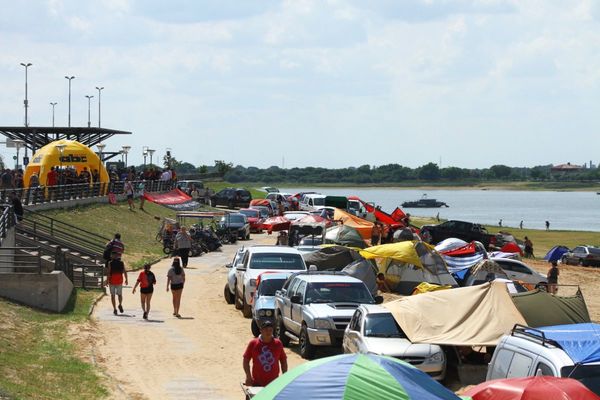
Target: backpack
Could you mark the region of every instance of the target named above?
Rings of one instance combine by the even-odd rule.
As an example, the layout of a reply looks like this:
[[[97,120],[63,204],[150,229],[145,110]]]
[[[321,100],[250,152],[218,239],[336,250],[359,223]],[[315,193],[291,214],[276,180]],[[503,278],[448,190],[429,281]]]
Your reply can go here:
[[[105,261],[109,261],[111,258],[112,251],[113,247],[112,241],[111,240],[106,246],[103,253],[103,258]]]

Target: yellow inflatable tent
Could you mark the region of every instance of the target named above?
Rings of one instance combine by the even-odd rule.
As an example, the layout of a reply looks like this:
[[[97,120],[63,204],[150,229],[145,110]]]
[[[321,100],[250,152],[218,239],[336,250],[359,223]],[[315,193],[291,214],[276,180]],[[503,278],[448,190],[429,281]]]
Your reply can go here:
[[[64,139],[52,142],[41,148],[33,155],[32,160],[28,165],[25,171],[24,178],[24,183],[25,187],[29,187],[30,178],[34,173],[38,174],[40,185],[45,186],[47,181],[47,175],[51,167],[68,167],[75,168],[78,174],[86,167],[91,174],[94,170],[98,170],[100,174],[100,182],[103,183],[109,182],[109,177],[106,169],[94,151],[88,147],[76,141],[68,140]],[[57,145],[65,145],[61,158],[61,153]]]

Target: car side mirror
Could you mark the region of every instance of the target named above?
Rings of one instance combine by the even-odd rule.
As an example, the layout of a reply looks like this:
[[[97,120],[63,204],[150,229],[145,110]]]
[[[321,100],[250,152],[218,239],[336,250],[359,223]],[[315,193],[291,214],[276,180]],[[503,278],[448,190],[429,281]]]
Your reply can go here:
[[[231,268],[234,266],[230,263],[228,264],[226,264],[225,267],[227,268]]]
[[[383,296],[382,296],[379,295],[374,297],[375,303],[376,304],[382,304],[384,300]]]
[[[246,266],[245,268],[242,264],[241,266],[237,266],[236,269],[238,271],[244,271],[246,270]]]
[[[302,299],[301,295],[293,295],[290,299],[291,303],[297,304],[301,304]]]

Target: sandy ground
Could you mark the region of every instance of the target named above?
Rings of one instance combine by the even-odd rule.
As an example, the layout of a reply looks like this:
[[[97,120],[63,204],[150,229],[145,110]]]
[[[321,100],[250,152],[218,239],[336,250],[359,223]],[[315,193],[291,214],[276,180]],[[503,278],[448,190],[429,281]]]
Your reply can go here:
[[[86,329],[95,346],[92,352],[94,360],[109,378],[113,399],[242,399],[240,383],[244,378],[242,367],[242,355],[248,341],[252,338],[249,319],[244,319],[239,311],[224,301],[223,292],[227,271],[224,265],[231,261],[238,246],[226,244],[221,252],[210,253],[190,260],[180,313],[184,317],[180,320],[172,316],[171,293],[166,292],[166,275],[171,260],[164,260],[151,268],[159,280],[153,297],[149,321],[143,321],[138,294],[132,295],[131,290],[138,273],[130,273],[129,278],[130,285],[124,290],[124,313],[114,316],[109,296],[105,296],[95,308],[93,322]],[[581,285],[593,320],[600,321],[600,269],[576,267],[562,267],[559,283]],[[292,345],[290,349],[286,349],[290,369],[304,362],[296,353],[296,346]],[[274,236],[253,235],[253,240],[238,245],[273,244]],[[540,261],[527,262],[545,274],[547,269],[547,263]],[[574,293],[574,289],[564,288],[561,293]]]

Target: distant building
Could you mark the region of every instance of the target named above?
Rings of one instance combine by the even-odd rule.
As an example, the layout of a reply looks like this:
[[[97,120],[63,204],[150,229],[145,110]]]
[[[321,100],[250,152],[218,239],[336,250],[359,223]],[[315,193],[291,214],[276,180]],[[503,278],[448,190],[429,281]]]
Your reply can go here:
[[[569,162],[565,164],[561,164],[552,166],[551,171],[553,173],[565,172],[567,173],[574,172],[578,172],[584,169],[586,167],[572,164]]]

